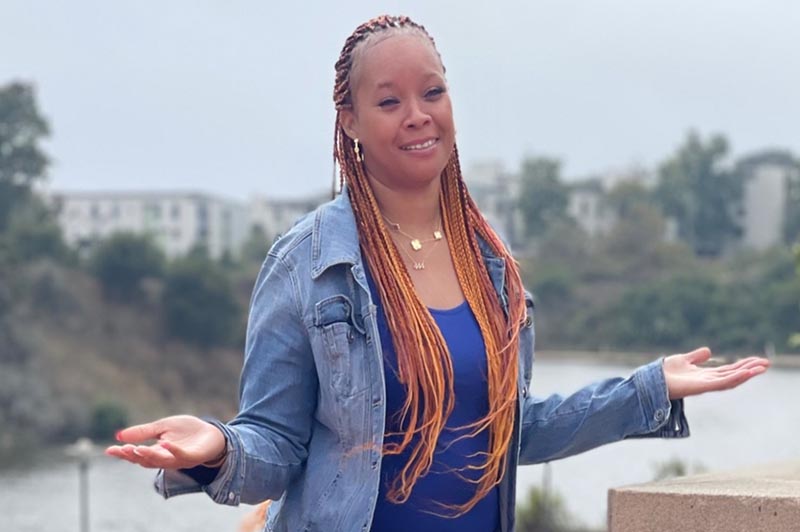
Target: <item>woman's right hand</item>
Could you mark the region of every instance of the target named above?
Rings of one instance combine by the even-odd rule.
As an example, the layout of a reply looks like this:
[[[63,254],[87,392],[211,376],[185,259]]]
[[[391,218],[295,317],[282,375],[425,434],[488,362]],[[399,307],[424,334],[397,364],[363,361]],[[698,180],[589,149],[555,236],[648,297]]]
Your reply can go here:
[[[215,426],[194,416],[180,415],[160,419],[153,422],[130,427],[119,431],[116,435],[117,440],[124,444],[111,446],[106,449],[105,454],[123,459],[147,468],[159,468],[170,469],[191,468],[205,463],[216,462],[223,458],[226,450],[226,440],[222,432]],[[152,444],[145,444],[149,440],[157,440]]]

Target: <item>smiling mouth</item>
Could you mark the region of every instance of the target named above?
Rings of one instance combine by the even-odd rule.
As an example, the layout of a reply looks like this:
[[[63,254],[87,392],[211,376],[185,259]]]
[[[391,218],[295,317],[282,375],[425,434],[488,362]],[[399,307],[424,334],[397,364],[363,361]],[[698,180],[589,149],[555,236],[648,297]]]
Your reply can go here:
[[[431,147],[438,142],[439,138],[433,138],[421,143],[403,146],[401,146],[401,149],[407,151],[423,150]]]

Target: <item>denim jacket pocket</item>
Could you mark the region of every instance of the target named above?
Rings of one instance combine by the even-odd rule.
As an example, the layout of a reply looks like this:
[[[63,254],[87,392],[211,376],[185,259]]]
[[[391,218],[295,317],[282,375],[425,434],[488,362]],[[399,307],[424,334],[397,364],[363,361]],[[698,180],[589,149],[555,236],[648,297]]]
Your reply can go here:
[[[358,347],[363,343],[362,335],[354,325],[354,317],[353,306],[349,298],[344,295],[333,295],[316,303],[314,320],[316,329],[320,334],[321,346],[325,355],[320,361],[325,366],[321,369],[321,378],[328,373],[330,385],[337,394],[343,397],[350,397],[364,391],[366,385],[360,373],[363,368],[363,361],[359,362],[356,355],[357,351],[364,351]]]

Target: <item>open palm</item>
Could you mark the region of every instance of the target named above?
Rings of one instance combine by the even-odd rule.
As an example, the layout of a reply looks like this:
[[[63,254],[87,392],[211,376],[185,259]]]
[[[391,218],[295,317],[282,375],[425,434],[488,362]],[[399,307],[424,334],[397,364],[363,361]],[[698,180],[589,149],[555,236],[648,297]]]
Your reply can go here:
[[[663,365],[664,372],[670,399],[678,399],[711,391],[719,391],[733,388],[766,371],[770,364],[769,360],[761,357],[749,357],[730,364],[714,367],[703,367],[699,365],[708,361],[711,356],[711,350],[705,346],[688,353],[669,356],[665,358]]]
[[[167,469],[188,468],[213,460],[222,454],[226,446],[224,435],[213,425],[193,416],[180,415],[165,418],[149,423],[130,427],[117,432],[117,439],[124,444],[111,446],[105,450],[107,455],[121,458],[148,468],[163,468]],[[152,444],[144,444],[150,440],[157,440]]]

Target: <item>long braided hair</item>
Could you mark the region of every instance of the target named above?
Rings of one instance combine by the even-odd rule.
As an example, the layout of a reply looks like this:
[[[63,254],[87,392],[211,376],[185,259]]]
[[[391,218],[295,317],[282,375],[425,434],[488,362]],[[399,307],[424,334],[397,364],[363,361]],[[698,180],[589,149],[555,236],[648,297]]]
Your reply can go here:
[[[354,143],[346,134],[340,120],[341,110],[353,108],[351,76],[359,55],[370,41],[400,33],[415,33],[429,40],[436,51],[434,41],[423,27],[408,18],[383,15],[360,25],[346,41],[336,66],[334,101],[337,111],[334,144],[334,158],[339,170],[341,183],[346,183],[358,228],[361,248],[379,291],[398,361],[398,377],[406,391],[405,402],[399,414],[403,432],[396,434],[400,442],[384,443],[384,455],[394,455],[409,451],[408,461],[392,482],[386,497],[397,504],[407,501],[417,480],[431,469],[438,439],[454,406],[453,369],[447,345],[426,306],[416,294],[412,280],[390,236],[367,178],[364,166],[357,156]],[[524,293],[517,264],[481,214],[468,193],[462,178],[456,146],[441,176],[442,183],[440,201],[443,223],[458,280],[466,299],[476,318],[486,347],[489,406],[486,416],[461,429],[469,429],[468,438],[488,429],[488,449],[478,465],[480,477],[474,480],[459,476],[476,485],[474,497],[462,504],[442,505],[449,517],[465,514],[501,481],[506,467],[506,458],[512,435],[516,410],[518,367],[518,334],[525,315]],[[504,292],[508,303],[508,312],[504,312],[483,261],[477,238],[483,239],[497,256],[505,260]]]

